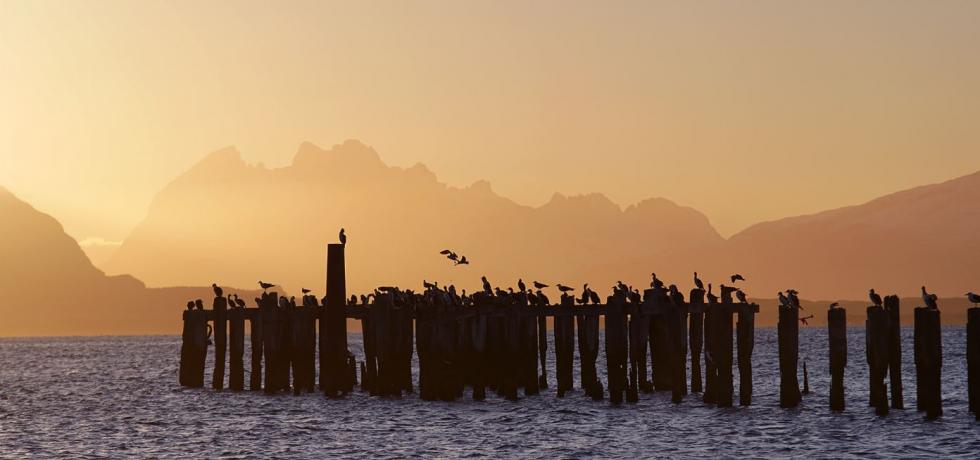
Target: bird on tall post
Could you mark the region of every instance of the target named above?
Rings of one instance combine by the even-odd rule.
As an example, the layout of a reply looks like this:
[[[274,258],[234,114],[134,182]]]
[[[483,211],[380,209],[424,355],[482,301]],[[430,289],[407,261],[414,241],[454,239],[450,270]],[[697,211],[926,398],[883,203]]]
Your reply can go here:
[[[745,281],[745,278],[741,275],[736,273],[736,274],[731,275],[731,281],[733,284],[737,282],[735,281]]]
[[[965,294],[965,295],[970,303],[971,302],[975,307],[979,304],[980,304],[980,295],[976,294],[971,291]]]
[[[565,293],[570,292],[575,290],[571,287],[565,286],[559,283],[560,284],[556,284],[556,286],[561,292]]]
[[[840,308],[840,306],[839,302],[833,302],[833,303],[829,305],[828,309],[833,309]]]
[[[541,283],[537,281],[533,281],[533,286],[537,289],[539,290],[542,289],[549,287],[549,285],[542,283]]]
[[[798,291],[792,289],[787,290],[789,302],[790,306],[794,307],[798,309],[805,309],[801,305],[800,300],[798,296]]]
[[[495,294],[494,293],[491,285],[487,279],[485,275],[481,277],[482,282],[483,290],[486,294],[491,295]]]
[[[713,287],[711,283],[709,283],[708,286],[707,296],[709,304],[713,304],[718,303],[718,298],[719,297],[714,294],[713,295],[712,289]]]
[[[276,285],[274,284],[264,282],[260,280],[259,279],[258,283],[265,293],[269,288],[276,287]]]
[[[522,279],[519,278],[518,283],[518,288],[521,293],[523,293],[527,291],[526,286]]]
[[[748,303],[747,301],[746,294],[740,289],[735,290],[735,294],[740,303]]]
[[[347,236],[344,228],[341,228],[339,234],[339,240],[342,245],[346,246],[347,240]]]
[[[924,302],[927,307],[931,309],[938,309],[938,296],[935,294],[931,294],[926,291],[926,286],[921,286],[922,297]]]
[[[186,306],[187,308],[187,310],[193,310],[195,306],[195,302],[193,301],[188,301]]]
[[[301,292],[305,295],[306,294],[308,294],[312,291],[309,289],[305,288],[301,288]]]
[[[781,290],[778,294],[779,305],[783,307],[787,307],[790,306],[790,302],[788,298],[784,295],[782,291]]]
[[[589,293],[590,299],[594,305],[599,305],[601,302],[599,295],[593,290],[590,289]]]
[[[217,283],[212,283],[212,287],[215,295],[215,297],[223,297],[223,292],[222,288],[217,285],[215,284]]]
[[[870,289],[869,292],[869,298],[873,305],[876,306],[882,306],[883,302],[881,296],[877,293],[876,293],[874,289]]]
[[[657,277],[655,273],[651,273],[651,277],[652,279],[650,285],[652,288],[660,290],[659,289],[664,289],[664,283],[660,280]]]
[[[196,310],[203,310],[204,308],[202,299],[198,299],[194,302]]]
[[[702,281],[699,277],[697,272],[695,270],[694,275],[694,282],[697,288],[698,289],[703,291],[704,290],[704,286]]]

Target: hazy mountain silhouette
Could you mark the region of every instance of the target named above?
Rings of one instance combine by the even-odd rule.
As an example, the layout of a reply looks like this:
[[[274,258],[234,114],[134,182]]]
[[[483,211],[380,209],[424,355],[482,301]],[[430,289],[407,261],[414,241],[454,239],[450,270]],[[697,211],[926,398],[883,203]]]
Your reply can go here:
[[[109,277],[94,267],[75,241],[65,233],[60,223],[50,216],[40,212],[18,198],[5,188],[0,188],[0,271],[0,335],[63,335],[172,333],[179,330],[181,309],[189,298],[205,298],[210,306],[211,288],[181,288],[147,289],[139,280],[127,275]]]
[[[873,287],[882,292],[916,295],[921,284],[942,296],[957,296],[980,287],[980,172],[941,183],[914,188],[885,196],[863,204],[814,214],[757,224],[731,237],[727,245],[729,263],[737,261],[743,273],[752,273],[754,294],[772,298],[779,289],[796,288],[809,298],[841,298],[864,299],[869,288]]]
[[[408,168],[387,167],[374,150],[354,140],[325,151],[307,142],[301,145],[291,165],[277,170],[248,165],[230,148],[211,154],[162,190],[151,204],[147,217],[131,234],[104,267],[111,273],[131,273],[152,285],[200,284],[216,277],[231,285],[250,286],[260,279],[281,283],[294,290],[301,286],[323,289],[325,243],[336,241],[339,227],[348,229],[348,288],[358,292],[384,284],[420,285],[423,278],[474,289],[484,273],[495,283],[514,285],[519,277],[577,285],[587,281],[598,287],[608,286],[624,275],[645,286],[652,266],[664,271],[662,276],[684,276],[685,281],[693,264],[679,263],[677,255],[693,248],[715,248],[724,242],[703,214],[662,199],[651,199],[623,209],[600,194],[569,197],[558,194],[541,207],[524,206],[495,194],[484,180],[462,189],[446,186],[421,164]],[[438,252],[448,247],[467,257],[473,264],[455,267]]]

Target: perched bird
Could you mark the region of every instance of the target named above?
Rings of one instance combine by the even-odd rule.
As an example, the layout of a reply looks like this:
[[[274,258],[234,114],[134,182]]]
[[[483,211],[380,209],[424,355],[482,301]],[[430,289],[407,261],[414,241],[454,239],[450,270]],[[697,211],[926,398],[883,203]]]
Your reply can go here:
[[[841,308],[839,302],[833,302],[833,303],[829,305],[829,309]]]
[[[533,284],[534,287],[539,290],[542,289],[549,287],[549,285],[538,282],[539,281],[534,281]]]
[[[788,298],[784,295],[782,291],[781,290],[778,294],[779,304],[781,306],[786,306],[786,307],[790,306],[790,303]]]
[[[466,256],[464,254],[457,263],[457,265],[467,265],[470,263]]]
[[[704,290],[704,286],[702,280],[698,277],[698,273],[694,271],[694,282],[697,288],[701,290]]]
[[[713,304],[718,302],[718,298],[712,291],[712,284],[710,283],[709,282],[708,287],[707,296],[709,303]]]
[[[882,306],[882,300],[881,296],[877,293],[876,293],[874,289],[870,289],[869,292],[869,298],[873,304],[873,305],[878,306]]]
[[[735,294],[738,300],[742,303],[748,303],[747,301],[746,294],[740,289],[739,289],[735,291]]]
[[[260,280],[258,283],[263,290],[264,291],[266,291],[268,289],[276,286],[275,284],[267,283],[264,282]]]
[[[590,293],[590,300],[591,300],[593,304],[597,305],[601,303],[600,297],[599,296],[595,291],[591,290],[590,289],[589,295]]]
[[[487,279],[486,276],[482,276],[481,278],[484,292],[488,294],[489,295],[493,295],[493,290],[491,285]]]
[[[518,287],[519,291],[523,293],[524,292],[526,291],[526,286],[522,279],[519,278],[518,283]]]
[[[223,297],[223,292],[222,288],[221,288],[214,283],[213,282],[212,287],[216,298],[217,297]]]
[[[188,301],[187,306],[187,310],[193,310],[195,305],[195,302],[193,301]]]
[[[542,291],[538,290],[536,293],[540,305],[542,305],[546,306],[550,305],[550,301],[548,298]]]
[[[798,291],[791,289],[787,290],[789,302],[790,306],[794,307],[798,309],[805,309],[800,305],[800,300],[798,296]]]
[[[745,278],[741,275],[736,273],[736,274],[731,275],[731,282],[734,283],[737,281],[745,281]]]
[[[977,304],[980,304],[980,295],[976,294],[971,291],[964,295],[967,297],[968,301],[977,306]]]
[[[236,294],[235,303],[239,308],[245,308],[246,304],[245,301],[237,297],[237,295]]]
[[[528,292],[527,295],[528,300],[530,305],[533,306],[537,306],[538,304],[538,299],[536,295],[532,292]]]
[[[938,309],[938,296],[935,294],[931,294],[927,292],[925,286],[921,287],[923,299],[927,307],[933,309]]]
[[[306,288],[301,288],[301,292],[304,294],[308,294],[312,291]]]
[[[560,284],[556,284],[556,286],[560,291],[564,293],[567,292],[574,291],[574,288],[566,286],[563,285],[559,283]]]
[[[195,302],[195,306],[197,310],[202,310],[204,309],[203,302],[201,299],[197,299]]]
[[[664,287],[664,283],[660,280],[657,277],[655,273],[651,273],[652,280],[651,281],[650,285],[652,288],[659,289],[663,289]]]
[[[435,289],[436,287],[437,286],[433,284],[428,282],[425,280],[423,280],[423,284],[424,288],[429,289]]]
[[[802,325],[807,326],[808,324],[807,320],[810,319],[811,319],[815,316],[812,314],[811,315],[804,317],[799,318],[800,322],[801,320]]]
[[[346,233],[344,228],[341,228],[339,234],[339,240],[342,245],[346,245],[347,239]]]

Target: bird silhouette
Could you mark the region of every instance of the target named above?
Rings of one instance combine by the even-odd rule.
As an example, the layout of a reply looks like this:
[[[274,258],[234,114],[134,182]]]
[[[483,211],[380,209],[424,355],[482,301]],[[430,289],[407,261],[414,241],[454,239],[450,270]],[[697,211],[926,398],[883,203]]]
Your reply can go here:
[[[246,304],[244,300],[240,299],[236,294],[235,299],[235,304],[240,308],[245,308]]]
[[[519,291],[523,293],[524,292],[526,291],[526,286],[522,279],[519,278],[518,283],[518,287]]]
[[[448,249],[445,249],[439,252],[441,253],[439,254],[444,255],[448,255],[452,253],[452,251]]]
[[[745,278],[741,275],[736,273],[736,274],[731,275],[731,281],[733,284],[737,281],[745,281]]]
[[[694,271],[694,282],[697,288],[701,290],[704,290],[704,286],[702,280],[698,277],[698,273]]]
[[[562,293],[574,291],[574,288],[562,285],[563,284],[556,284],[556,286]]]
[[[466,256],[465,255],[461,257],[457,263],[457,265],[467,265],[470,263]]]
[[[834,303],[830,304],[828,308],[831,309],[840,308],[840,306],[839,302],[832,302]]]
[[[549,287],[549,285],[543,283],[537,282],[539,281],[534,281],[533,284],[534,287],[539,290],[542,289]]]
[[[788,298],[784,295],[782,291],[781,290],[778,294],[779,304],[780,306],[784,306],[786,307],[790,306],[790,303]]]
[[[876,293],[874,289],[870,289],[869,292],[869,298],[871,302],[872,302],[874,306],[882,306],[882,300],[881,296],[877,293]]]
[[[805,309],[801,305],[800,300],[798,296],[798,291],[792,289],[787,290],[789,302],[790,306],[794,307],[798,309]]]
[[[812,313],[811,315],[804,317],[799,318],[799,319],[804,326],[808,326],[808,324],[807,320],[810,319],[814,318],[814,316]]]
[[[264,292],[268,289],[276,286],[275,284],[267,283],[260,280],[258,283],[263,290]]]
[[[481,279],[484,292],[488,294],[489,295],[493,295],[493,290],[491,285],[487,279],[486,276],[482,276]]]
[[[222,288],[216,285],[216,283],[213,283],[212,286],[215,296],[216,297],[223,297],[223,292]]]
[[[304,294],[308,294],[312,291],[309,289],[305,288],[301,288],[301,292]]]
[[[589,292],[590,298],[593,304],[598,305],[601,303],[599,295],[595,292],[595,291],[591,290]]]
[[[454,262],[454,264],[458,264],[459,258],[459,256],[454,252],[450,252],[447,256],[448,259]]]
[[[197,299],[194,303],[197,310],[203,310],[204,308],[202,299]]]
[[[347,236],[344,228],[341,228],[339,234],[339,240],[341,244],[345,246],[347,242]]]
[[[977,306],[977,304],[980,304],[980,295],[976,294],[971,291],[971,292],[966,293],[965,296],[967,297],[968,301]]]
[[[423,287],[427,289],[435,289],[436,287],[436,285],[428,282],[425,280],[423,280]]]
[[[735,290],[735,294],[738,300],[742,303],[748,303],[747,301],[746,294],[740,289]]]
[[[707,297],[709,301],[709,303],[713,304],[718,302],[718,297],[714,294],[713,294],[712,290],[713,286],[710,282],[708,285]]]
[[[193,310],[195,305],[195,302],[193,301],[188,301],[187,304],[187,310]]]
[[[927,307],[931,309],[938,309],[938,296],[935,294],[931,294],[926,291],[926,286],[921,286],[922,297],[924,302]]]
[[[650,285],[652,288],[659,289],[663,289],[664,287],[664,283],[660,280],[657,277],[655,273],[651,273],[652,280],[651,281]]]
[[[538,290],[536,293],[540,305],[547,306],[551,305],[550,304],[550,300],[548,298],[542,291]]]

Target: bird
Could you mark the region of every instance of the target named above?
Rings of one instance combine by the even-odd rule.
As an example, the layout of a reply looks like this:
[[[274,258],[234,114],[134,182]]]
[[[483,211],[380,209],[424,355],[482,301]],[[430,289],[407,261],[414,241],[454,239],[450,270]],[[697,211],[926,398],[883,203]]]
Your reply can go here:
[[[815,316],[811,314],[810,316],[804,317],[799,318],[800,322],[801,320],[802,325],[807,326],[808,324],[807,320],[810,319],[811,319]]]
[[[244,308],[246,305],[245,301],[237,297],[237,295],[236,294],[235,303],[239,308]]]
[[[448,259],[452,261],[456,264],[458,265],[459,257],[456,253],[451,251],[447,256]]]
[[[452,253],[452,251],[448,249],[445,249],[439,252],[441,253],[439,254],[444,255],[448,255]]]
[[[308,294],[312,291],[309,289],[305,288],[301,288],[301,292],[304,294]]]
[[[798,309],[805,309],[801,306],[797,291],[793,289],[790,289],[786,291],[788,294],[789,304],[794,307]]]
[[[550,305],[550,301],[548,298],[542,291],[538,290],[536,293],[540,305],[544,305],[546,306]]]
[[[563,285],[559,283],[560,284],[556,284],[556,286],[562,293],[567,292],[574,291],[574,288],[566,286]]]
[[[741,289],[737,289],[735,293],[738,300],[742,303],[748,303],[746,297],[745,293]]]
[[[539,281],[534,281],[533,284],[534,287],[539,290],[542,289],[549,287],[549,285],[543,283],[537,282]]]
[[[717,303],[718,299],[716,295],[712,293],[712,285],[710,282],[708,285],[707,297],[710,303],[712,304]]]
[[[521,293],[526,292],[526,286],[522,279],[519,278],[518,283],[518,288]]]
[[[339,240],[341,244],[345,246],[347,241],[347,237],[344,228],[341,228],[339,234]]]
[[[201,299],[197,299],[195,302],[195,305],[196,309],[201,310],[205,309],[204,308],[203,306],[203,302]]]
[[[790,305],[789,300],[783,293],[781,290],[778,294],[778,297],[780,306],[788,306]]]
[[[694,282],[697,288],[703,291],[704,290],[704,286],[702,280],[698,277],[698,273],[694,271]]]
[[[736,273],[730,276],[732,283],[734,283],[737,281],[745,281],[745,278],[741,275]]]
[[[839,302],[833,302],[833,303],[829,305],[829,309],[833,309],[841,307],[840,306]]]
[[[457,265],[467,265],[470,263],[466,256],[465,255],[461,257],[457,263]]]
[[[651,281],[650,285],[652,288],[659,289],[663,289],[664,287],[664,283],[660,280],[657,277],[655,273],[651,273],[652,280]]]
[[[921,290],[923,299],[926,306],[931,309],[938,309],[938,296],[935,294],[931,294],[926,291],[926,287],[922,285]]]
[[[590,290],[589,294],[591,300],[593,304],[597,305],[601,303],[599,295],[594,291]]]
[[[870,289],[869,292],[869,298],[875,307],[876,306],[882,306],[882,300],[881,296],[877,293],[876,293],[874,289]]]
[[[481,278],[484,292],[488,294],[489,295],[493,295],[493,290],[491,285],[487,279],[486,276],[482,276]]]
[[[187,310],[193,310],[195,305],[194,301],[188,301],[187,304]]]
[[[427,280],[423,280],[423,284],[424,288],[429,289],[435,289],[435,285],[426,281]]]
[[[967,297],[968,301],[977,306],[977,304],[980,304],[980,295],[976,294],[971,291],[964,295]]]
[[[258,283],[263,290],[264,292],[268,289],[276,286],[275,284],[267,283],[260,280]]]
[[[216,285],[216,283],[212,283],[212,287],[215,295],[215,297],[223,297],[223,292],[222,288]]]

